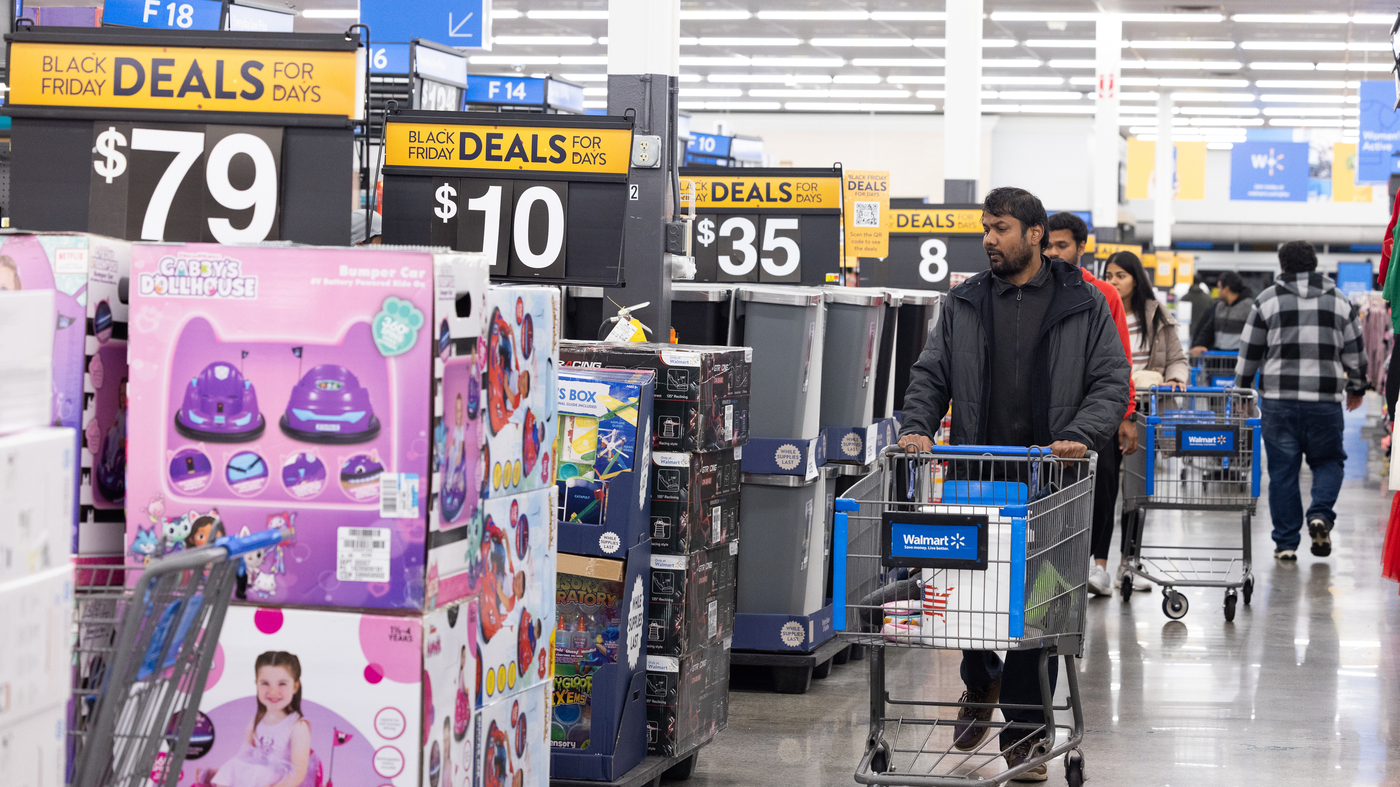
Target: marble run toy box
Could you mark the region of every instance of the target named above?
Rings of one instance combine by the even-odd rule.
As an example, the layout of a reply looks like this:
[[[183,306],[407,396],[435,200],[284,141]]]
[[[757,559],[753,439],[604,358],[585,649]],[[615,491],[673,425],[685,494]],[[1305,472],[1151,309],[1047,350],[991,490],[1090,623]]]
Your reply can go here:
[[[83,560],[88,556],[116,558],[121,553],[125,468],[127,369],[127,285],[132,247],[130,242],[82,233],[0,235],[0,291],[53,290],[55,300],[51,415],[45,423],[75,429],[75,494],[72,529],[72,550]]]
[[[485,263],[472,257],[396,249],[136,244],[132,258],[126,549],[129,567],[139,569],[151,557],[205,544],[216,538],[279,526],[291,535],[249,569],[249,601],[319,606],[418,610],[424,607],[433,449],[433,381],[442,375],[452,334],[471,344],[479,335],[486,288]],[[434,593],[438,606],[454,600]],[[474,447],[458,454],[472,462]]]

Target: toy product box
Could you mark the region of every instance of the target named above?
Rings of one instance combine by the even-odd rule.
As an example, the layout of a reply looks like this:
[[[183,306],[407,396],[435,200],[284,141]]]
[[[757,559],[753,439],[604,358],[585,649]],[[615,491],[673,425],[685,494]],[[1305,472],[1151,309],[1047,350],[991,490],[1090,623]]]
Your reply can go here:
[[[481,530],[477,536],[433,552],[443,578],[435,578],[429,569],[429,601],[437,584],[437,596],[465,594],[479,600],[478,651],[482,669],[482,703],[493,702],[534,685],[550,681],[550,639],[555,626],[556,523],[554,519],[555,490],[551,487],[520,495],[483,500]],[[465,562],[446,562],[455,559],[454,552],[465,553]],[[461,576],[472,584],[455,586]]]
[[[0,434],[7,434],[52,424],[52,395],[55,293],[51,290],[11,291],[0,288],[0,333],[7,337],[7,341],[0,345],[0,399],[6,406],[0,409]]]
[[[475,784],[479,787],[549,787],[551,768],[549,740],[550,714],[550,686],[539,685],[489,705],[478,712],[476,723],[477,756],[475,762]]]
[[[669,757],[680,756],[708,740],[728,726],[728,682],[730,666],[730,640],[724,639],[683,657],[648,656],[646,688],[648,748],[650,752]]]
[[[551,286],[491,286],[487,298],[483,340],[485,444],[483,455],[483,498],[510,495],[555,485],[554,455],[557,423],[556,365],[559,351],[559,291]]]
[[[437,337],[457,332],[471,338],[470,317],[459,318],[458,295],[466,291],[484,303],[485,262],[474,257],[392,249],[137,244],[132,263],[126,556],[132,568],[154,556],[206,543],[215,538],[279,526],[289,531],[288,540],[249,565],[250,601],[358,608],[423,608],[432,449],[432,384],[445,351]],[[452,600],[439,593],[435,604]]]
[[[625,561],[560,554],[557,593],[558,628],[555,634],[555,668],[551,739],[553,776],[609,781],[632,769],[645,756],[644,645],[648,543],[634,544]]]
[[[65,428],[43,428],[0,437],[0,588],[13,581],[60,566],[69,566],[72,533],[74,469],[77,463],[73,430]]]
[[[0,782],[9,787],[66,787],[66,751],[68,736],[65,720],[65,703],[60,702],[34,712],[27,716],[0,724]]]
[[[417,787],[428,784],[468,787],[475,784],[480,670],[475,655],[475,604],[469,601],[420,616],[391,616],[335,610],[317,610],[234,605],[228,609],[204,690],[191,741],[177,784],[181,787],[207,787],[214,784],[260,787],[302,772],[303,783],[345,787]],[[310,754],[302,762],[293,753],[293,745],[301,736],[309,739]]]
[[[70,682],[72,607],[74,598],[72,566],[65,563],[0,586],[0,625],[6,636],[6,644],[0,651],[0,726],[9,724],[14,720],[67,700],[72,690]]]
[[[648,493],[651,446],[650,433],[654,374],[648,370],[609,370],[577,368],[560,370],[558,393],[560,420],[557,454],[561,551],[617,557],[646,539],[650,497]]]
[[[132,244],[126,241],[79,233],[0,235],[0,290],[53,290],[54,296],[51,416],[47,423],[74,428],[76,454],[71,548],[80,555],[119,558],[124,528],[125,465],[128,307],[126,301]]]
[[[652,554],[650,561],[652,570],[649,589],[647,646],[649,655],[682,656],[732,635],[736,597],[738,540],[726,545],[681,556]]]
[[[652,436],[654,451],[712,451],[742,445],[749,436],[749,408],[751,349],[642,343],[616,343],[567,341],[562,344],[561,361],[565,366],[632,368],[653,369],[657,374]]]
[[[724,544],[738,535],[742,447],[707,453],[655,452],[652,459],[650,530],[653,552],[658,554],[683,555]]]

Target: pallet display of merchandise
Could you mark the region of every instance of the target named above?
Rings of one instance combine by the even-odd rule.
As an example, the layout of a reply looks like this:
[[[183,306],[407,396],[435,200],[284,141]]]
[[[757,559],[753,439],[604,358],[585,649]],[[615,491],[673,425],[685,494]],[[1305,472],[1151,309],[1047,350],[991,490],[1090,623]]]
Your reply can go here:
[[[789,653],[735,650],[731,655],[731,664],[735,667],[770,667],[774,688],[778,693],[791,694],[805,694],[809,689],[813,678],[824,679],[828,676],[832,665],[845,662],[837,660],[841,654],[848,651],[846,643],[833,637],[809,652]]]
[[[688,780],[695,772],[700,751],[708,742],[708,740],[677,756],[648,755],[643,761],[623,775],[611,781],[599,781],[561,777],[550,777],[550,787],[660,787],[663,781],[667,782]]]

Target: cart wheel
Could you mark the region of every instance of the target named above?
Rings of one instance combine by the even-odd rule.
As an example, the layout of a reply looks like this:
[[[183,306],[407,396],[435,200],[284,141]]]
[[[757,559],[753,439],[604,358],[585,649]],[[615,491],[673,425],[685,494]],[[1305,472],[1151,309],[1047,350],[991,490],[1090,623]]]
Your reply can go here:
[[[812,677],[816,679],[826,679],[830,674],[834,660],[833,658],[815,666],[812,670]]]
[[[1083,772],[1083,757],[1078,751],[1072,751],[1066,754],[1064,761],[1066,776],[1066,781],[1069,787],[1081,787],[1084,779]]]
[[[814,669],[810,666],[800,667],[772,667],[776,692],[786,694],[804,694],[809,690]]]
[[[1228,589],[1224,601],[1224,614],[1226,622],[1232,622],[1235,617],[1237,598],[1235,591]]]
[[[1120,582],[1120,589],[1121,597],[1123,602],[1128,602],[1133,594],[1133,575],[1130,573],[1125,573]]]
[[[872,772],[879,773],[885,773],[890,770],[890,766],[888,750],[884,742],[880,742],[877,746],[876,750],[872,754],[870,767]]]
[[[1162,604],[1162,608],[1165,615],[1172,620],[1178,620],[1182,618],[1186,615],[1189,608],[1189,602],[1185,596],[1174,590],[1168,590],[1165,595]]]
[[[850,661],[861,661],[866,659],[866,651],[865,646],[858,644],[854,644],[850,646]]]
[[[684,781],[690,779],[695,772],[698,761],[698,750],[687,757],[664,772],[661,777],[662,780],[671,781]]]
[[[854,646],[847,646],[835,654],[832,660],[835,665],[845,665],[851,660],[851,651]]]
[[[1254,587],[1254,582],[1252,576],[1247,576],[1244,581],[1242,588],[1243,603],[1248,606],[1251,602],[1252,594]]]

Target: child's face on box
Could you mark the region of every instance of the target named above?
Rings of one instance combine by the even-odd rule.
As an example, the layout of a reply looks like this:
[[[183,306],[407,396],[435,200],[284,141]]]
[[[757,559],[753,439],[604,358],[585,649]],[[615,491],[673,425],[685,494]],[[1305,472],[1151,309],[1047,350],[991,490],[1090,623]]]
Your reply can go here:
[[[291,702],[300,686],[288,670],[282,667],[265,666],[259,670],[257,678],[257,695],[260,702],[269,710],[284,711]]]

